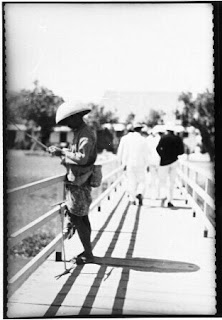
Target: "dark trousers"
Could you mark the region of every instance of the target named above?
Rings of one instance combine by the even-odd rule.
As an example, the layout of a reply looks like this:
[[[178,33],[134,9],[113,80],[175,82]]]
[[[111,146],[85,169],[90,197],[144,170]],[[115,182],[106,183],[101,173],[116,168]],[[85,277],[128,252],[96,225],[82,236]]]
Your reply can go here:
[[[90,239],[91,237],[91,227],[88,215],[82,216],[78,216],[71,214],[70,217],[72,223],[74,224],[77,231],[82,244],[84,248],[85,254],[88,256],[92,255],[92,248]]]

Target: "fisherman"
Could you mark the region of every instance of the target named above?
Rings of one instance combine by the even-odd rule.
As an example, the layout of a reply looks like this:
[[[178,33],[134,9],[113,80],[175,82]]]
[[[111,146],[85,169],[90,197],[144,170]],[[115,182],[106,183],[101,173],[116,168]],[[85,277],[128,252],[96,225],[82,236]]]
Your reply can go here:
[[[49,151],[54,155],[62,157],[62,164],[66,167],[67,171],[66,180],[66,206],[69,220],[67,227],[68,238],[71,238],[77,229],[79,237],[84,249],[85,250],[72,260],[78,264],[83,264],[93,262],[94,259],[92,251],[91,240],[91,227],[88,215],[89,213],[89,207],[92,201],[91,192],[90,178],[92,174],[93,166],[97,157],[97,142],[96,135],[91,128],[87,125],[82,117],[91,111],[90,107],[79,104],[74,104],[66,102],[59,106],[56,115],[56,124],[63,125],[70,127],[72,129],[74,136],[72,143],[68,149],[59,149],[54,146],[49,147]]]
[[[161,206],[164,206],[165,201],[167,200],[167,205],[170,209],[175,206],[172,204],[173,196],[173,192],[176,176],[176,172],[178,164],[178,156],[184,154],[184,147],[182,139],[174,134],[174,127],[171,123],[166,126],[167,133],[162,136],[156,148],[157,151],[160,156],[160,166],[159,171],[161,194]],[[169,194],[167,194],[167,179],[169,179]]]
[[[135,123],[133,126],[133,131],[126,136],[121,139],[124,139],[120,143],[119,149],[117,153],[120,163],[125,167],[127,180],[127,190],[130,198],[130,202],[136,206],[137,201],[139,205],[143,205],[143,197],[145,190],[146,179],[146,175],[148,164],[148,158],[147,145],[145,139],[141,134],[141,130],[143,127],[143,125],[139,123]]]

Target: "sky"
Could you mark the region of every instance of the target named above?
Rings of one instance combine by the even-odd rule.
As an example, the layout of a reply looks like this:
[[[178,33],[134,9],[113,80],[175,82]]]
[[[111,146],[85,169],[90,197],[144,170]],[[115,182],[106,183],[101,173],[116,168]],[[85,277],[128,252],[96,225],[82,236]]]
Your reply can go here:
[[[88,102],[99,102],[106,91],[182,92],[183,91],[202,92],[208,89],[213,91],[213,38],[212,7],[209,3],[135,4],[88,4],[64,3],[60,4],[52,3],[6,3],[5,8],[5,21],[7,89],[15,91],[33,88],[33,82],[38,79],[41,86],[45,86],[65,100]]]

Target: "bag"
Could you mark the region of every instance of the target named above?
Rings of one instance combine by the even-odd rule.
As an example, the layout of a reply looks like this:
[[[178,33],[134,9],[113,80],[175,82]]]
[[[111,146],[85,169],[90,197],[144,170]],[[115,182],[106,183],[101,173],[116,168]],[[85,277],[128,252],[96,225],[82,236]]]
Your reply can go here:
[[[72,184],[73,185],[80,186],[84,184],[90,177],[92,173],[93,169],[93,166],[86,167],[82,167],[77,165],[68,165],[67,168],[67,176],[68,183]]]
[[[102,179],[102,165],[93,165],[92,173],[90,179],[89,178],[89,183],[91,187],[99,187],[101,185]]]

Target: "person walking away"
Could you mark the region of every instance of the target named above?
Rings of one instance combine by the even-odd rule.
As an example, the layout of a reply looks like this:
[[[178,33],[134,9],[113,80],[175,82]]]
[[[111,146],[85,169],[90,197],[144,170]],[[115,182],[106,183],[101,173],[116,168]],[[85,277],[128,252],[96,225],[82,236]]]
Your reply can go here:
[[[160,184],[161,199],[162,199],[161,203],[162,207],[167,199],[167,207],[175,207],[172,203],[173,197],[173,193],[176,176],[176,172],[178,164],[178,156],[184,154],[184,147],[182,139],[174,134],[174,127],[171,125],[166,126],[167,133],[161,137],[156,149],[160,157],[160,166],[159,170]],[[167,195],[167,178],[169,181],[169,192]]]
[[[127,165],[127,160],[128,144],[130,143],[130,139],[133,131],[133,125],[129,126],[129,124],[127,130],[126,128],[126,133],[125,135],[121,137],[119,145],[117,151],[117,158],[120,164],[123,168],[125,175],[125,176],[127,180],[127,175],[126,171]],[[128,185],[127,183],[126,190],[126,191],[129,197],[130,197],[130,193],[129,190]]]
[[[160,140],[160,136],[158,132],[151,131],[149,135],[146,140],[147,141],[149,156],[149,164],[150,180],[149,187],[152,199],[156,199],[160,197],[159,184],[159,173],[160,161],[160,157],[156,149],[157,146]]]
[[[68,149],[59,150],[54,146],[49,147],[49,151],[54,155],[61,156],[62,160],[62,164],[66,167],[67,172],[66,177],[66,200],[65,202],[69,220],[67,227],[68,238],[71,238],[76,229],[84,249],[84,251],[76,257],[73,258],[77,264],[83,264],[93,262],[93,256],[91,242],[91,225],[88,217],[89,211],[89,207],[92,201],[91,193],[90,178],[92,173],[92,169],[97,157],[97,141],[95,133],[92,130],[83,120],[83,116],[91,111],[90,107],[86,107],[80,104],[64,103],[59,107],[56,114],[56,124],[63,125],[70,127],[72,129],[74,136],[72,143]]]
[[[119,159],[122,165],[126,167],[127,187],[127,191],[129,195],[131,204],[135,204],[138,202],[139,205],[143,205],[143,196],[145,191],[146,173],[148,165],[148,158],[147,145],[145,139],[141,134],[142,124],[136,123],[133,127],[133,132],[129,134],[129,136],[124,139],[119,147],[118,153]]]
[[[127,128],[127,133],[121,137],[119,145],[117,151],[117,157],[121,165],[123,166],[125,172],[126,168],[127,158],[128,143],[130,143],[130,141],[131,135],[133,131],[132,127],[130,127],[129,131]]]

